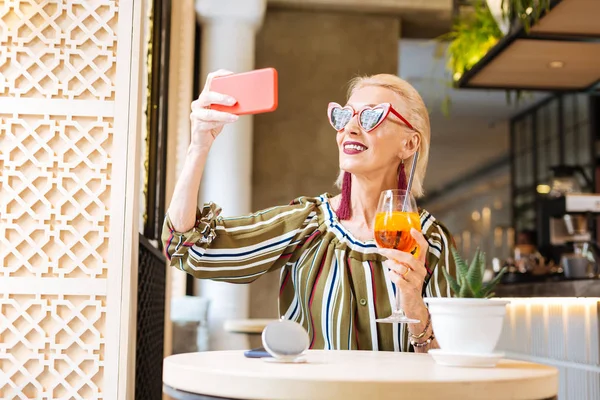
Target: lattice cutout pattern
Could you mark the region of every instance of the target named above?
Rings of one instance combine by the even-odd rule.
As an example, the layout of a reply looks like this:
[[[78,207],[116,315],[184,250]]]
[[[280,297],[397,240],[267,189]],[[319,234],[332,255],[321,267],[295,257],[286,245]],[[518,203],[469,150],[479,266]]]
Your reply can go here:
[[[0,399],[93,399],[102,398],[102,387],[104,371],[104,354],[105,340],[104,336],[106,312],[105,296],[41,295],[4,295],[0,300],[0,380],[3,384],[0,388]]]
[[[0,166],[2,166],[0,178],[0,263],[3,267],[0,272],[0,276],[17,277],[104,278],[107,274],[110,194],[112,166],[110,158],[113,133],[113,119],[104,117],[63,117],[34,115],[17,117],[0,115]]]
[[[106,341],[107,331],[106,284],[109,270],[111,213],[110,201],[113,184],[114,103],[116,92],[118,0],[0,0],[0,100],[11,107],[9,111],[0,106],[0,278],[9,290],[0,294],[0,399],[105,399],[106,385],[114,388],[114,382],[105,382],[105,355],[116,343]],[[86,284],[85,295],[81,295],[79,284]],[[122,41],[131,41],[129,34]]]
[[[3,50],[0,54],[0,96],[63,99],[113,100],[115,95],[116,56],[117,40],[116,34],[117,18],[117,1],[71,0],[3,0],[0,4],[0,46]]]

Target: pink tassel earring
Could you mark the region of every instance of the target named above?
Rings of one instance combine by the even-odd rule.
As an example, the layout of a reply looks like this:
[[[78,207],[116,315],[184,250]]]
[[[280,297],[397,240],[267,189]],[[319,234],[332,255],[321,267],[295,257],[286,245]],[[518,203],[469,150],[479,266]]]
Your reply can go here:
[[[398,189],[401,190],[407,190],[407,183],[405,170],[404,161],[403,159],[399,168],[398,179]]]
[[[352,183],[351,174],[348,172],[344,172],[344,174],[341,192],[342,196],[339,207],[336,211],[336,214],[339,220],[346,220],[350,219],[351,215],[351,189]]]

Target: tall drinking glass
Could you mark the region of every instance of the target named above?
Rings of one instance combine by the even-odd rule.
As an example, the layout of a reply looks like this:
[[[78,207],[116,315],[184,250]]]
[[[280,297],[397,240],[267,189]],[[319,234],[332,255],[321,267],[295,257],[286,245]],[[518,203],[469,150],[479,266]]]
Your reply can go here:
[[[419,254],[419,248],[417,243],[410,233],[411,228],[421,231],[420,218],[414,197],[409,193],[404,190],[386,190],[381,193],[376,214],[374,226],[374,235],[377,245],[382,248],[394,249],[410,253],[416,258]],[[417,323],[421,321],[408,318],[404,313],[401,306],[400,288],[397,285],[395,296],[395,306],[390,317],[375,320],[382,323]]]

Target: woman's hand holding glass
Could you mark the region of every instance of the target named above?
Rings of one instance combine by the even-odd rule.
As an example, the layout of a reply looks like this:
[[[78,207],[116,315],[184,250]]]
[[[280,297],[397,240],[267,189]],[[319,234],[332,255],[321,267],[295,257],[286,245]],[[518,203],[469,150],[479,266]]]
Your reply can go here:
[[[390,277],[400,292],[400,302],[402,306],[401,311],[410,315],[414,315],[410,310],[419,310],[423,308],[422,291],[428,272],[425,266],[426,256],[428,252],[428,242],[420,231],[413,228],[409,231],[411,236],[415,240],[419,249],[418,256],[416,257],[410,253],[393,249],[380,248],[380,254],[387,258],[383,265],[390,271]]]
[[[378,322],[397,323],[418,323],[419,320],[406,317],[404,310],[418,310],[423,307],[422,289],[427,273],[425,261],[428,250],[428,243],[420,231],[420,220],[416,203],[412,195],[402,190],[388,190],[381,193],[374,226],[374,235],[381,255],[387,258],[383,265],[390,271],[392,281],[396,284],[396,300],[394,309],[389,317],[377,320]]]

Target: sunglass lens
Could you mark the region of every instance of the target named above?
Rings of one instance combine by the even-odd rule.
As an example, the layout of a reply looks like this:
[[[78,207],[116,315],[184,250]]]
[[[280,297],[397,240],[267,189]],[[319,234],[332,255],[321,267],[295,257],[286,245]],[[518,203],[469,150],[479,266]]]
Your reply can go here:
[[[360,124],[364,130],[368,131],[374,128],[380,122],[382,118],[384,113],[384,109],[380,108],[376,108],[374,109],[367,109],[363,110],[360,116]]]
[[[349,121],[352,117],[352,111],[346,108],[336,107],[331,110],[330,115],[331,123],[334,127],[338,131],[344,128]]]

